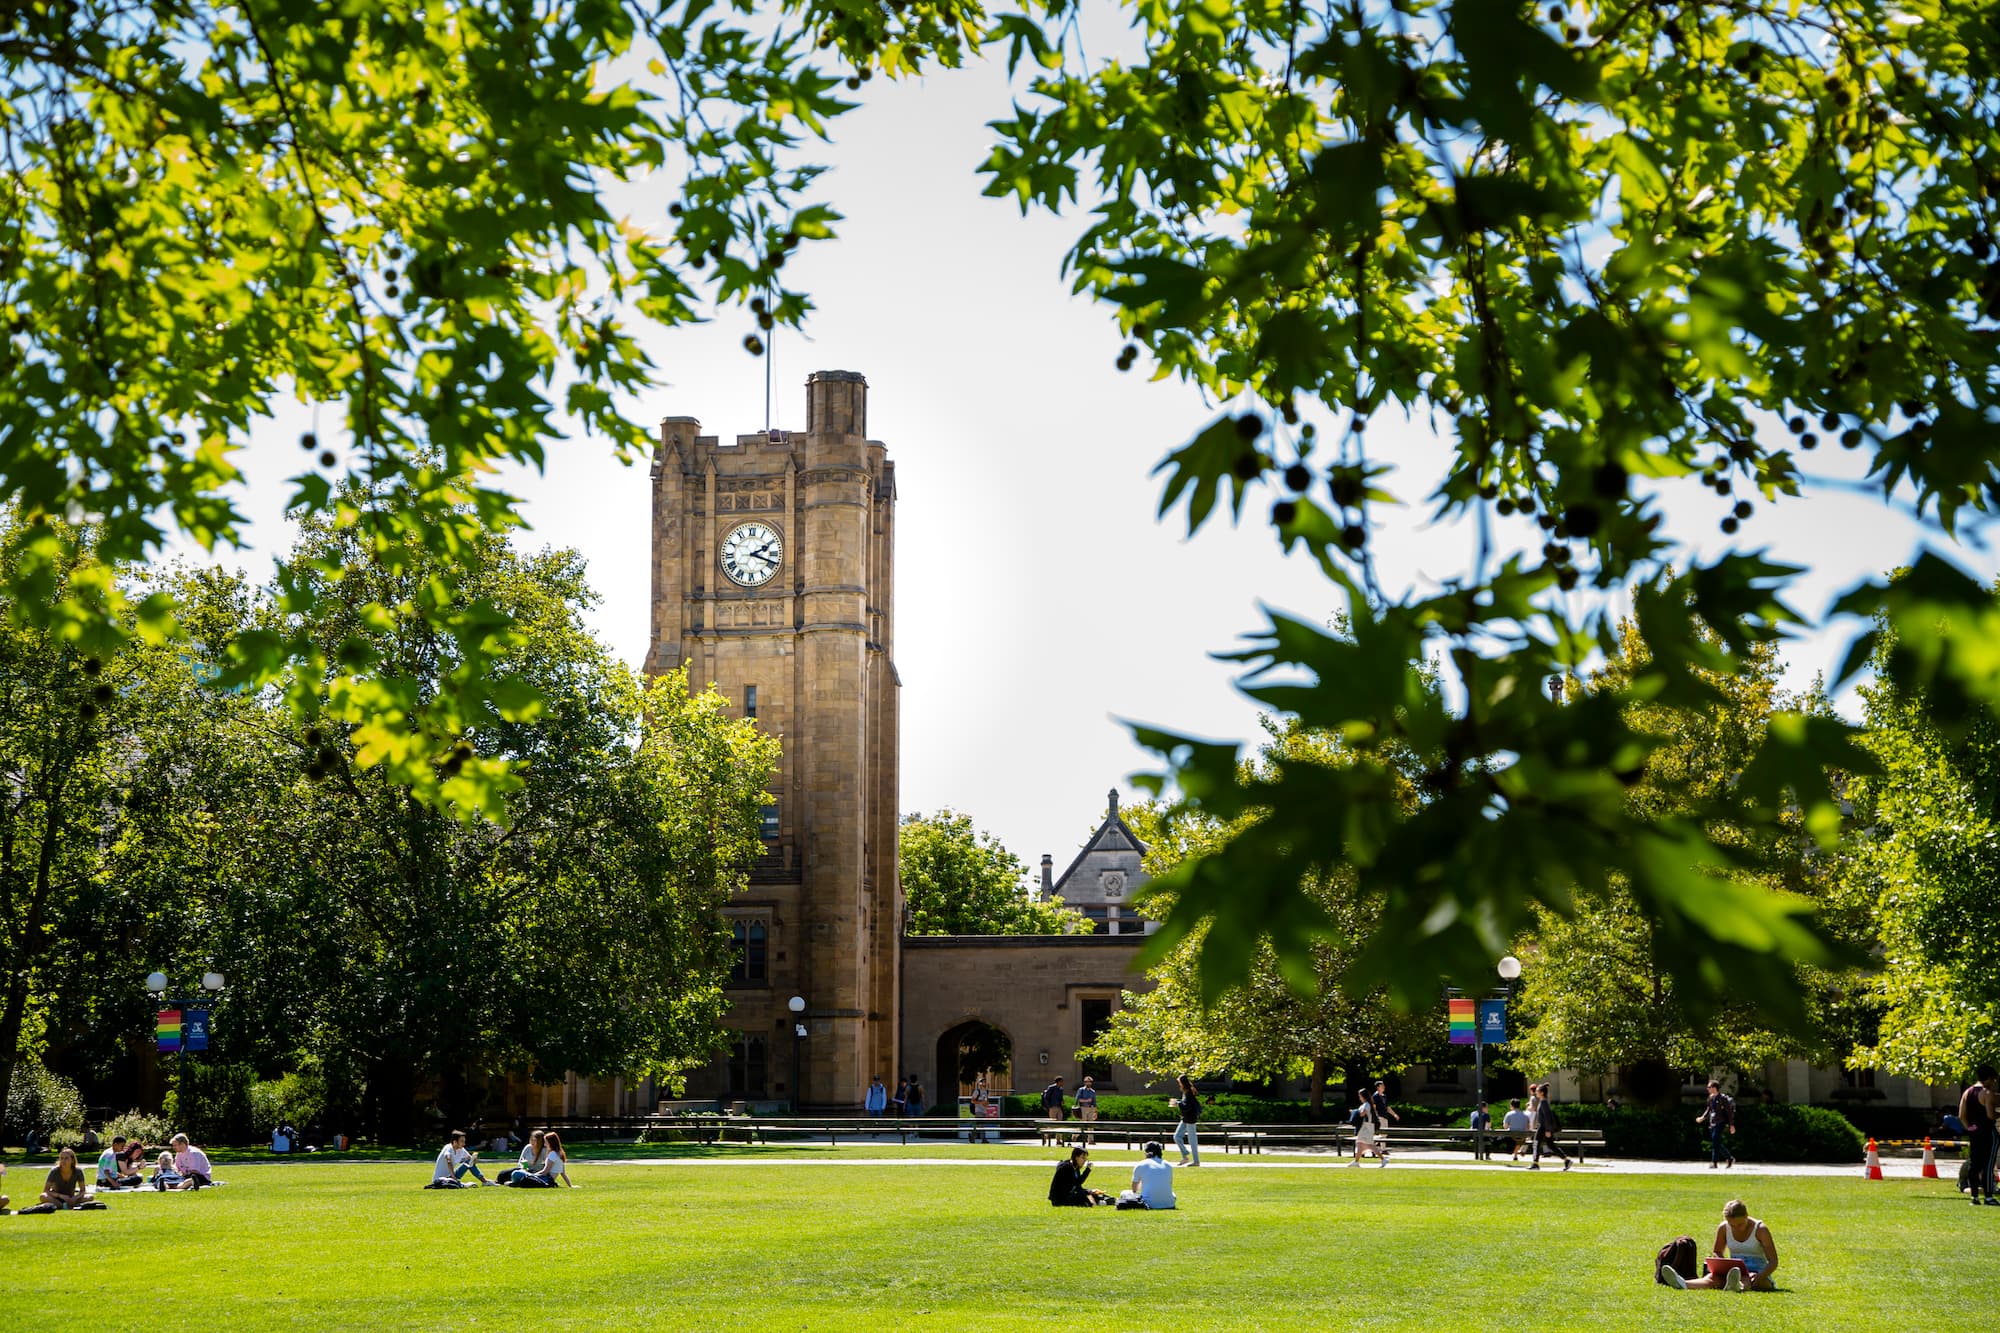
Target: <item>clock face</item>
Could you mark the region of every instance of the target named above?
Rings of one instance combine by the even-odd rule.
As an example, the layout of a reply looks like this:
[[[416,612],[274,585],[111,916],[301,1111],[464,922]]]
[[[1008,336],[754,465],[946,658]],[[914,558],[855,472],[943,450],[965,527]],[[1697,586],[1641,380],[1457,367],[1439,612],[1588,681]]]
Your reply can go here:
[[[720,562],[723,572],[737,584],[747,587],[758,587],[769,581],[781,566],[783,554],[782,539],[775,530],[761,522],[749,522],[738,526],[727,534],[720,546]]]

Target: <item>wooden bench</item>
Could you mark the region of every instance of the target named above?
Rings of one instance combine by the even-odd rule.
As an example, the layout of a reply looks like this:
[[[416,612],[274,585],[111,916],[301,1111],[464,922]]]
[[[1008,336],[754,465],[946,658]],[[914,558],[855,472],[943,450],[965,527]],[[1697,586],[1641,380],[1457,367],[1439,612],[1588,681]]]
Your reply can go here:
[[[1037,1120],[1033,1122],[1042,1146],[1113,1144],[1127,1148],[1137,1148],[1150,1139],[1170,1145],[1177,1122],[1103,1121],[1070,1120]],[[1205,1140],[1213,1133],[1219,1140],[1240,1126],[1231,1122],[1200,1123],[1197,1128]]]
[[[1329,1125],[1234,1125],[1220,1139],[1225,1152],[1261,1153],[1267,1149],[1331,1148],[1351,1151],[1356,1130],[1345,1122]],[[1468,1127],[1390,1125],[1379,1137],[1392,1151],[1424,1148],[1471,1152],[1475,1160],[1489,1160],[1502,1141],[1513,1137],[1503,1130],[1475,1130]],[[1573,1148],[1579,1162],[1584,1159],[1586,1149],[1601,1150],[1605,1144],[1601,1129],[1563,1129],[1554,1136],[1565,1149]]]

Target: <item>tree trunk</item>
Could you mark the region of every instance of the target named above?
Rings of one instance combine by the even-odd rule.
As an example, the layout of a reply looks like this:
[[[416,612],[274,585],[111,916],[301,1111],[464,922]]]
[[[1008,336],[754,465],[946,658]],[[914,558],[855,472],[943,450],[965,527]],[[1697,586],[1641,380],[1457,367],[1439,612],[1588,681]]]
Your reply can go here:
[[[4,1124],[12,1083],[18,1060],[18,1042],[24,1017],[27,988],[24,974],[16,974],[8,979],[4,1011],[0,1011],[0,1126],[20,1134],[25,1127]]]
[[[1324,1103],[1326,1086],[1331,1062],[1325,1056],[1314,1056],[1310,1081],[1310,1099],[1309,1118],[1316,1122],[1324,1120]]]

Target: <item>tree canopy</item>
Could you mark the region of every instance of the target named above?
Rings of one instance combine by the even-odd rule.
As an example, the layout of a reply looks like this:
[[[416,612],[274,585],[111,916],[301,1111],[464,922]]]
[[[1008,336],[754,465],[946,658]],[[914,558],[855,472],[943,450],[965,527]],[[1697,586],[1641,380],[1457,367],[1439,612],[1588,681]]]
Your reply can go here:
[[[1087,933],[1091,926],[1086,918],[1060,904],[1037,897],[1028,886],[1026,865],[988,832],[976,829],[970,816],[946,808],[933,815],[911,814],[902,819],[898,840],[899,871],[908,915],[908,933],[916,935],[1009,935]]]
[[[1618,878],[1672,951],[1682,998],[1694,1011],[1746,998],[1782,1024],[1807,1021],[1791,969],[1853,958],[1807,910],[1739,883],[1787,805],[1827,844],[1840,808],[1824,774],[1873,766],[1836,719],[1776,712],[1745,781],[1691,811],[1647,812],[1624,797],[1656,746],[1608,695],[1564,706],[1543,686],[1616,649],[1616,602],[1627,596],[1653,655],[1623,688],[1636,697],[1699,704],[1800,621],[1781,599],[1792,572],[1739,545],[1669,578],[1660,517],[1677,480],[1735,498],[1724,532],[1747,545],[1763,513],[1802,494],[1822,444],[1857,451],[1874,495],[1912,508],[1945,540],[2000,505],[1994,465],[2000,49],[1985,9],[1936,1],[1690,4],[1371,0],[1321,9],[1262,0],[1127,0],[1131,51],[1086,53],[1077,6],[791,0],[778,6],[497,0],[349,7],[46,0],[9,11],[0,30],[0,304],[11,354],[0,367],[0,493],[31,513],[93,520],[108,563],[157,552],[163,522],[211,545],[236,539],[230,449],[280,394],[329,407],[339,431],[307,436],[295,507],[338,515],[376,546],[471,562],[512,509],[487,476],[496,461],[540,462],[564,417],[630,458],[644,438],[623,404],[656,380],[630,321],[682,322],[709,300],[744,304],[762,326],[801,322],[809,300],[782,280],[786,257],[836,224],[801,148],[878,73],[895,77],[1002,50],[1024,86],[998,119],[983,188],[1035,208],[1089,207],[1067,267],[1131,340],[1120,361],[1197,383],[1219,411],[1165,460],[1162,513],[1183,507],[1190,528],[1267,496],[1276,539],[1323,567],[1350,627],[1338,634],[1280,616],[1240,656],[1260,702],[1351,744],[1355,763],[1241,778],[1238,748],[1145,728],[1176,799],[1240,832],[1169,875],[1162,953],[1200,930],[1206,988],[1244,975],[1262,941],[1300,969],[1334,924],[1301,885],[1347,861],[1385,924],[1346,975],[1408,1003],[1475,976],[1542,910],[1569,911],[1565,884]],[[300,712],[325,693],[367,732],[357,753],[433,803],[472,812],[506,798],[511,769],[467,760],[454,791],[431,779],[465,735],[530,706],[487,645],[490,607],[418,595],[412,613],[466,644],[459,680],[411,712],[376,663],[325,658],[301,622],[232,643],[227,680],[289,680]],[[1896,587],[1870,581],[1840,603],[1897,631],[1884,669],[1926,688],[1947,728],[1992,708],[1999,625],[1978,584],[1933,555]],[[1368,424],[1396,412],[1434,423],[1453,460],[1423,502],[1488,534],[1478,566],[1434,592],[1386,593],[1370,559],[1373,520],[1394,498]],[[89,649],[167,623],[163,599],[126,612],[110,579],[63,582],[64,552],[18,534],[9,557],[11,608]],[[669,181],[652,216],[624,225],[604,207],[605,183],[659,167]],[[1383,746],[1418,757],[1421,800],[1404,808]],[[1744,847],[1710,844],[1702,830],[1719,819],[1752,832]],[[370,480],[365,503],[339,499],[342,472]],[[1424,662],[1445,675],[1434,698],[1413,684]],[[314,580],[294,568],[286,595],[311,600]]]
[[[1569,1068],[1598,1073],[1623,1068],[1626,1092],[1646,1100],[1679,1096],[1682,1070],[1757,1070],[1768,1061],[1795,1058],[1839,1065],[1873,1024],[1866,983],[1853,972],[1799,968],[1794,983],[1806,1001],[1809,1023],[1774,1031],[1752,1005],[1726,1003],[1691,1014],[1664,950],[1674,947],[1638,908],[1620,880],[1575,886],[1571,913],[1540,912],[1536,928],[1516,945],[1525,966],[1514,992],[1517,1035],[1506,1047],[1505,1062],[1527,1071]],[[1713,678],[1716,700],[1690,708],[1631,701],[1624,684],[1649,651],[1628,622],[1623,628],[1617,653],[1583,684],[1587,691],[1625,697],[1635,725],[1662,741],[1626,798],[1654,815],[1702,810],[1717,789],[1736,784],[1755,763],[1773,714],[1820,716],[1830,711],[1823,697],[1789,696],[1778,686],[1779,656],[1769,644],[1754,653],[1742,673]],[[1838,854],[1827,855],[1791,815],[1755,835],[1770,839],[1756,858],[1758,870],[1737,870],[1745,886],[1822,907],[1845,900],[1837,889]],[[1857,952],[1873,941],[1868,914],[1834,911],[1825,918]],[[1705,828],[1710,840],[1741,847],[1752,832],[1718,822]]]
[[[1356,897],[1352,871],[1319,875],[1304,890],[1339,928],[1312,950],[1309,971],[1283,966],[1272,948],[1263,945],[1251,960],[1244,980],[1208,1003],[1201,970],[1214,964],[1193,934],[1148,971],[1154,988],[1125,995],[1109,1026],[1082,1054],[1157,1075],[1233,1076],[1265,1081],[1307,1076],[1315,1112],[1323,1106],[1325,1089],[1335,1073],[1352,1080],[1424,1060],[1443,1044],[1442,1020],[1437,1010],[1398,1012],[1381,992],[1352,994],[1343,976],[1362,942],[1377,930],[1379,905]],[[1124,808],[1124,815],[1148,850],[1145,869],[1154,877],[1165,876],[1188,858],[1205,854],[1226,842],[1234,831],[1197,812],[1148,802]],[[1252,763],[1267,771],[1292,762],[1342,762],[1340,743],[1293,726],[1273,735]],[[1171,911],[1172,898],[1148,896],[1149,911]]]
[[[168,569],[149,580],[174,598],[185,637],[160,647],[135,638],[102,660],[13,624],[6,629],[0,684],[11,704],[0,760],[34,797],[13,807],[0,837],[0,958],[9,1006],[0,1013],[0,1092],[17,1052],[62,1042],[69,1065],[101,1073],[152,1020],[140,978],[156,967],[180,985],[212,968],[230,981],[215,1003],[213,1059],[276,1073],[306,1065],[324,1082],[367,1096],[339,1107],[345,1125],[396,1137],[423,1103],[459,1117],[478,1113],[489,1074],[658,1076],[670,1085],[717,1051],[730,946],[717,910],[745,881],[778,748],[711,692],[691,696],[680,672],[641,682],[582,627],[592,596],[574,552],[516,553],[503,538],[482,534],[477,559],[451,569],[419,554],[383,555],[360,527],[311,519],[292,561],[325,581],[305,600],[282,580],[261,590],[219,571]],[[473,728],[438,764],[443,787],[471,765],[506,762],[515,787],[506,822],[458,819],[361,755],[375,731],[290,707],[277,691],[221,686],[218,665],[237,638],[260,633],[299,635],[327,657],[364,658],[416,708],[461,680],[464,642],[411,611],[412,599],[444,590],[490,609],[507,642],[485,647],[533,692],[532,719]],[[39,1015],[42,1029],[23,1036],[23,1013]]]
[[[1882,770],[1853,784],[1856,832],[1841,865],[1842,888],[1875,925],[1882,963],[1874,988],[1879,1026],[1854,1062],[1936,1082],[1963,1080],[1978,1065],[2000,1061],[2000,952],[1991,923],[2000,918],[2000,725],[1983,715],[1960,727],[1940,718],[1930,691],[1901,689],[1886,671],[1882,680],[1864,689],[1869,745]]]

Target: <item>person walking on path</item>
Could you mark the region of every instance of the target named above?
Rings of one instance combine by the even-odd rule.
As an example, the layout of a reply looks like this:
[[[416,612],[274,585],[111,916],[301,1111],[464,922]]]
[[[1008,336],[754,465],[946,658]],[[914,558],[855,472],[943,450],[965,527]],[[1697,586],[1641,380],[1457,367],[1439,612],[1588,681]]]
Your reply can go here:
[[[888,1094],[882,1078],[878,1075],[873,1077],[864,1097],[864,1112],[871,1117],[883,1117],[887,1106]]]
[[[1390,1122],[1400,1122],[1400,1115],[1393,1110],[1387,1093],[1385,1080],[1378,1079],[1375,1083],[1373,1093],[1370,1099],[1377,1115],[1378,1129],[1386,1130]]]
[[[2000,1088],[2000,1075],[1992,1065],[1983,1065],[1976,1072],[1976,1081],[1966,1088],[1960,1099],[1959,1116],[1967,1132],[1969,1151],[1969,1179],[1971,1202],[1977,1207],[1983,1203],[1987,1206],[1996,1206],[1994,1170],[1996,1146],[1996,1110],[2000,1110],[2000,1096],[1996,1096],[1996,1088]]]
[[[1530,1145],[1531,1116],[1523,1109],[1519,1097],[1509,1100],[1509,1109],[1503,1117],[1503,1124],[1511,1139],[1511,1160],[1516,1160]]]
[[[983,1143],[988,1141],[988,1135],[983,1126],[987,1118],[991,1099],[986,1073],[977,1075],[970,1099],[970,1107],[974,1128],[968,1137],[969,1141]]]
[[[1180,1118],[1174,1133],[1174,1142],[1181,1155],[1180,1166],[1197,1168],[1200,1164],[1197,1126],[1200,1118],[1201,1104],[1191,1080],[1185,1074],[1178,1077],[1179,1097],[1174,1100]]]
[[[1364,1151],[1371,1153],[1377,1157],[1380,1165],[1386,1167],[1389,1152],[1382,1137],[1383,1124],[1373,1099],[1364,1086],[1358,1093],[1355,1115],[1356,1134],[1354,1142],[1354,1153],[1351,1165],[1358,1168],[1361,1164],[1361,1158]]]
[[[1041,1104],[1045,1118],[1057,1120],[1066,1120],[1065,1095],[1062,1076],[1056,1076],[1044,1090],[1041,1097]]]
[[[926,1109],[924,1092],[920,1082],[913,1077],[907,1088],[904,1115],[911,1118],[921,1117]]]
[[[1564,1172],[1570,1170],[1573,1164],[1556,1139],[1562,1127],[1548,1094],[1550,1085],[1544,1083],[1531,1087],[1531,1115],[1534,1149],[1530,1170],[1539,1170],[1541,1157],[1546,1149],[1562,1159]]]
[[[899,1080],[898,1086],[889,1103],[895,1115],[901,1117],[906,1113],[907,1099],[907,1093],[910,1081],[906,1076]]]
[[[1715,1169],[1727,1158],[1727,1168],[1733,1168],[1735,1161],[1733,1150],[1727,1143],[1727,1138],[1734,1135],[1734,1100],[1722,1092],[1719,1082],[1712,1078],[1707,1085],[1708,1096],[1704,1111],[1695,1117],[1696,1123],[1707,1126],[1711,1144],[1711,1158],[1710,1169]]]
[[[1094,1122],[1098,1119],[1097,1094],[1092,1076],[1085,1075],[1074,1100],[1076,1116],[1082,1122]],[[1087,1145],[1091,1140],[1088,1129],[1083,1132],[1082,1142]]]

